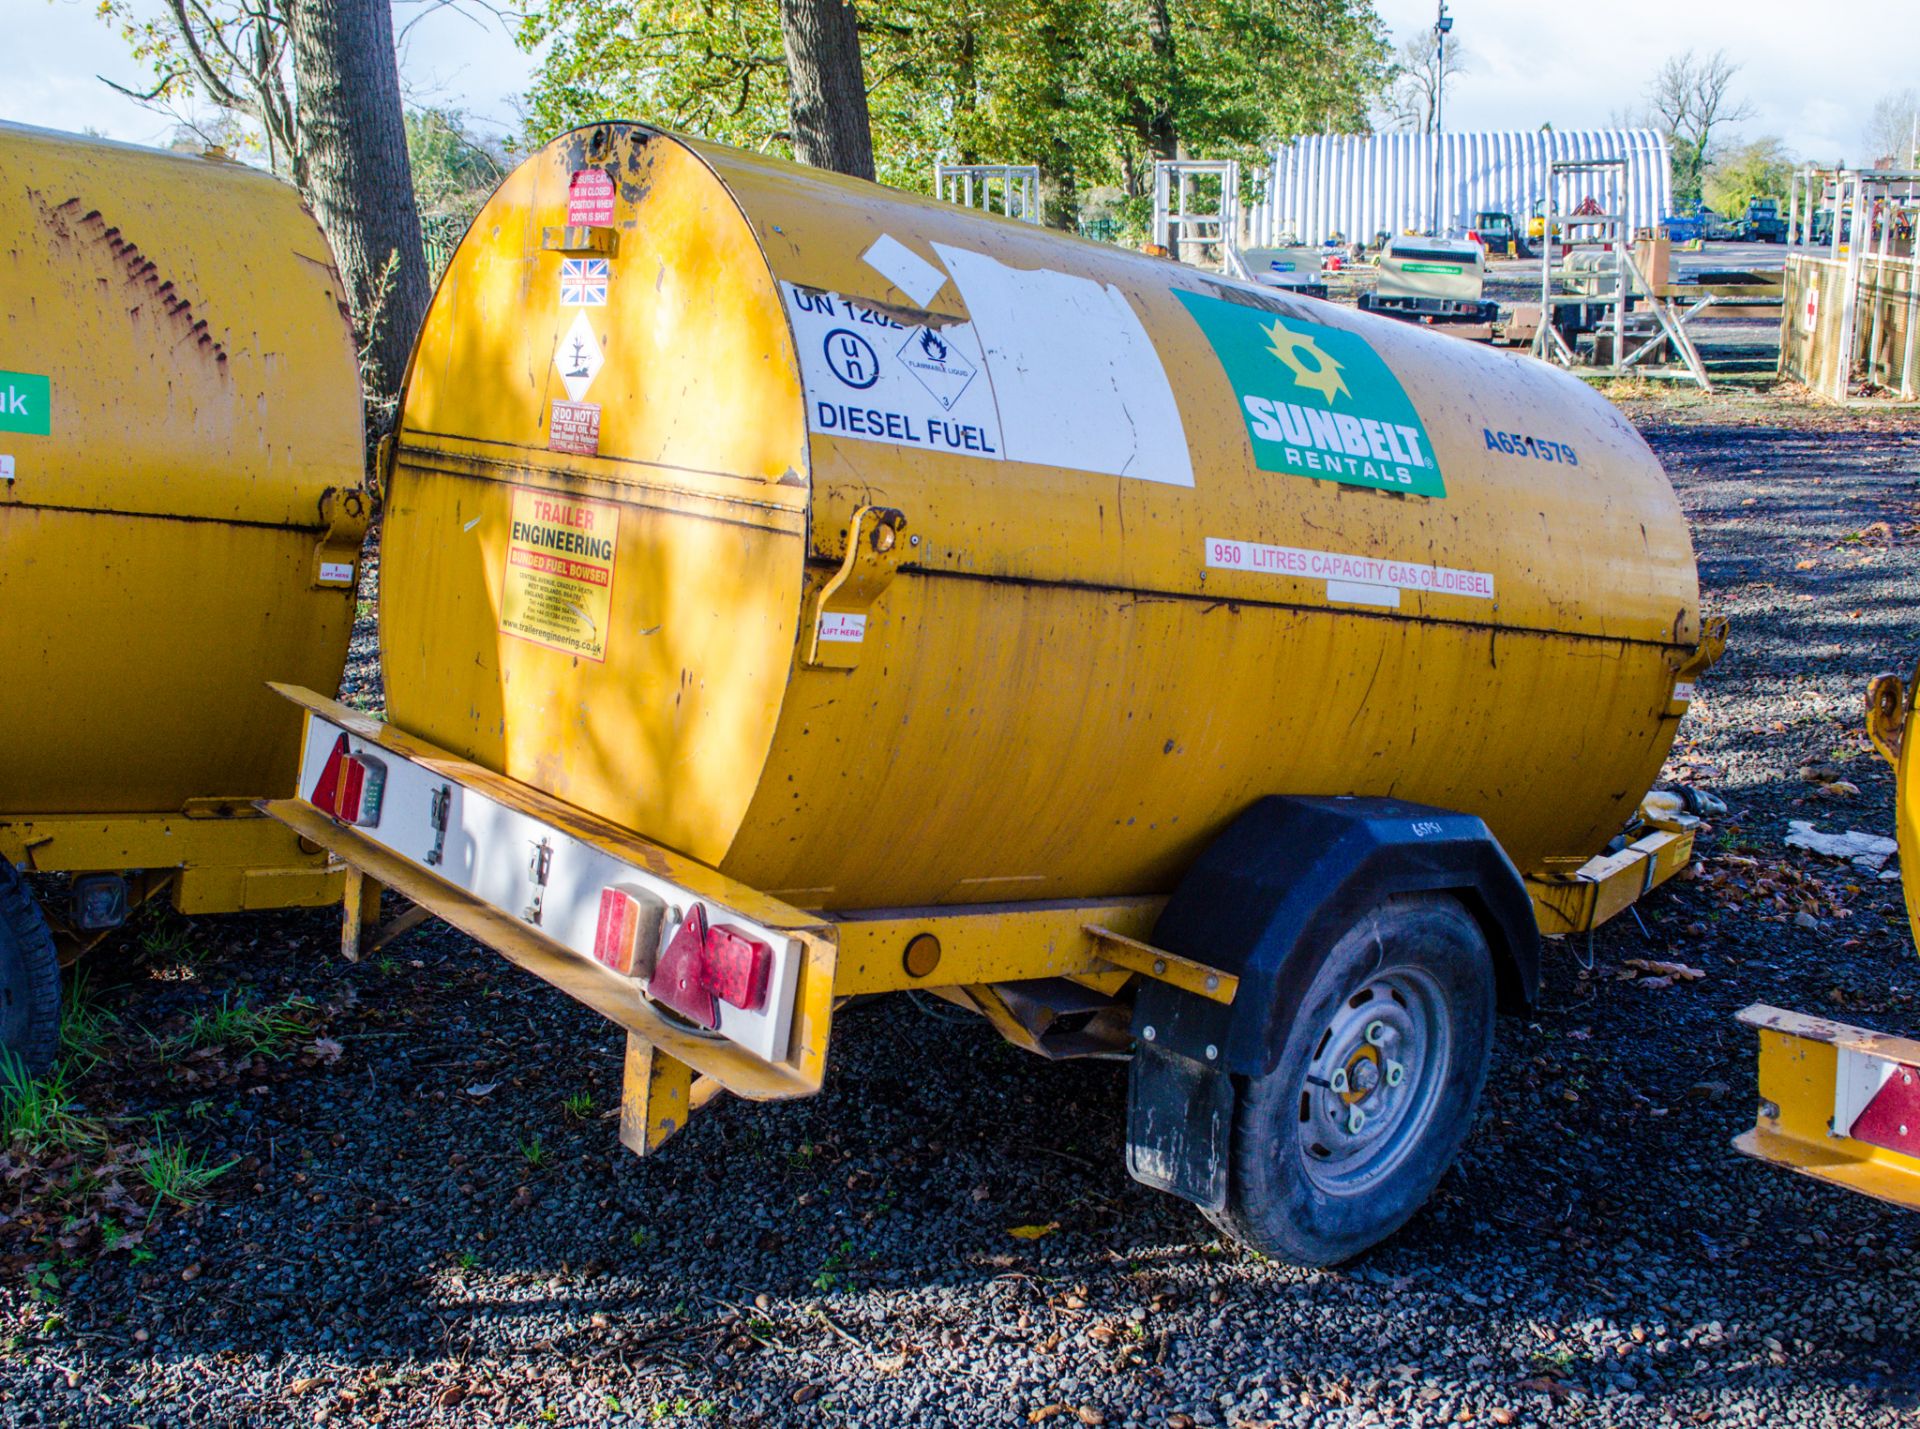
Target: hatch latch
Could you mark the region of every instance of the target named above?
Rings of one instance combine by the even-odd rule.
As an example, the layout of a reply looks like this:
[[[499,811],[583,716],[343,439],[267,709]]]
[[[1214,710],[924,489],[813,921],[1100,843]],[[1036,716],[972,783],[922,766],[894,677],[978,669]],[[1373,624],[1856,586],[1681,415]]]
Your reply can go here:
[[[806,652],[804,663],[812,668],[854,669],[866,639],[870,608],[890,583],[908,546],[902,537],[907,519],[898,509],[868,505],[857,508],[849,525],[844,561],[810,604],[803,636]]]

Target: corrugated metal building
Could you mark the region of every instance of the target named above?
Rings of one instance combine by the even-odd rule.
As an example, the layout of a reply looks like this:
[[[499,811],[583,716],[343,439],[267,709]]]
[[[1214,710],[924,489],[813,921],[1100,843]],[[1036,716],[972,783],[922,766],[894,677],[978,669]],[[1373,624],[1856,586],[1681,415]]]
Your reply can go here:
[[[1437,195],[1433,134],[1310,135],[1277,151],[1262,203],[1246,205],[1248,237],[1256,246],[1280,241],[1323,242],[1337,234],[1350,241],[1371,239],[1377,232],[1445,232],[1467,226],[1477,211],[1508,211],[1522,223],[1545,194],[1548,160],[1630,159],[1624,207],[1631,227],[1650,226],[1671,210],[1671,164],[1666,140],[1652,129],[1579,130],[1440,134]],[[1555,198],[1556,211],[1573,208],[1589,195],[1611,212],[1613,205],[1606,174],[1568,176]]]

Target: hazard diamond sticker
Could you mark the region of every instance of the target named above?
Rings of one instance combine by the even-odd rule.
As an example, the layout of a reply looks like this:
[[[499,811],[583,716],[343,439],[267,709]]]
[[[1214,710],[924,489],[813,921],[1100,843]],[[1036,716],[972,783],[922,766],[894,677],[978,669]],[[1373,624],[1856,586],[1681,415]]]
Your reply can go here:
[[[556,347],[554,361],[571,401],[580,403],[604,364],[604,356],[588,316],[583,310],[576,314],[574,321]]]
[[[914,330],[897,354],[898,359],[944,409],[950,411],[976,375],[978,368],[931,327]]]

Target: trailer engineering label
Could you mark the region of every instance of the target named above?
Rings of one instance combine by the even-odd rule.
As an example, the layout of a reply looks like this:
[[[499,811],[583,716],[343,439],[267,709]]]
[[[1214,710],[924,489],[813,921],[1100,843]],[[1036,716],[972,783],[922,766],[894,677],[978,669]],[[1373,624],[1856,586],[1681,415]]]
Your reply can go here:
[[[1234,389],[1258,469],[1430,497],[1445,497],[1446,489],[1426,428],[1394,373],[1364,339],[1352,333],[1250,306],[1181,290],[1175,294],[1201,328]]]
[[[619,508],[612,504],[581,501],[548,492],[514,488],[512,519],[501,591],[499,627],[503,633],[598,662],[604,660],[617,548]]]

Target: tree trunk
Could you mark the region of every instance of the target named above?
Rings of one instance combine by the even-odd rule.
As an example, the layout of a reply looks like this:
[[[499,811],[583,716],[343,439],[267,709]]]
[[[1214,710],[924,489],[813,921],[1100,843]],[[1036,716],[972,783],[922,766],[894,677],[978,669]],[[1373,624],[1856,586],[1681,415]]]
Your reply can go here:
[[[289,14],[304,187],[341,268],[361,345],[371,406],[398,396],[410,350],[431,294],[408,155],[389,0],[291,0]]]
[[[876,178],[866,91],[855,14],[847,0],[780,0],[779,11],[789,78],[791,126],[796,157],[804,163],[869,180]]]
[[[1178,81],[1178,62],[1168,0],[1149,0],[1147,29],[1160,87],[1148,114],[1146,138],[1153,156],[1158,159],[1171,160],[1180,157],[1175,116],[1175,91]]]

